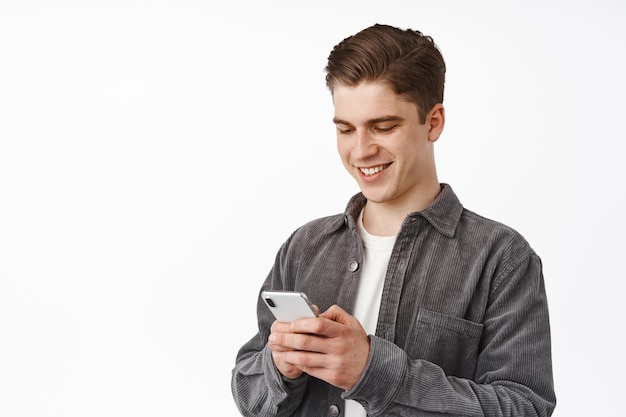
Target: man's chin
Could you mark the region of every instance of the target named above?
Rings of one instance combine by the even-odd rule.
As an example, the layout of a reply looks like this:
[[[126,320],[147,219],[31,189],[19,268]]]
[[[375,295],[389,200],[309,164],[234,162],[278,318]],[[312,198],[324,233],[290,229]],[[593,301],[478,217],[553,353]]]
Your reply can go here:
[[[384,193],[378,192],[361,188],[361,191],[363,195],[364,195],[368,202],[377,203],[377,204],[387,202],[388,198]]]

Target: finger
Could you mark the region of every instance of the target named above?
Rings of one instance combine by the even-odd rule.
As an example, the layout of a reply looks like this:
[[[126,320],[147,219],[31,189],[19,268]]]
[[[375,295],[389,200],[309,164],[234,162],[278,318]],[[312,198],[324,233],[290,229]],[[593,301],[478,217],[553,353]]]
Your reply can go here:
[[[285,333],[281,334],[274,334],[270,336],[270,349],[275,346],[282,351],[297,351],[323,353],[327,353],[331,347],[328,342],[328,338],[315,335],[300,333]]]
[[[294,379],[301,375],[303,371],[293,364],[286,360],[285,356],[285,352],[273,350],[270,346],[273,361],[280,373],[286,377]]]
[[[320,315],[320,317],[336,322],[347,325],[352,324],[355,319],[347,312],[337,305],[330,306],[330,308]]]
[[[281,360],[296,367],[302,371],[310,374],[319,373],[321,369],[327,368],[331,365],[328,360],[328,355],[316,352],[303,351],[299,350],[297,351],[289,351],[280,354]]]
[[[271,335],[268,341],[268,346],[270,350],[274,353],[285,352],[291,350],[293,350],[293,348],[284,345],[277,339],[276,339],[272,336]]]
[[[286,333],[271,333],[268,338],[268,345],[270,350],[278,352],[288,350],[292,350],[293,348],[287,345],[284,337]]]
[[[283,333],[290,332],[290,323],[287,323],[276,321],[275,320],[270,329],[271,333]]]
[[[295,321],[290,324],[289,332],[294,333],[313,335],[321,337],[332,337],[336,335],[338,323],[324,318],[310,318],[306,319],[300,319]]]
[[[318,316],[320,315],[320,310],[318,306],[314,304],[312,306],[315,312],[315,315]]]

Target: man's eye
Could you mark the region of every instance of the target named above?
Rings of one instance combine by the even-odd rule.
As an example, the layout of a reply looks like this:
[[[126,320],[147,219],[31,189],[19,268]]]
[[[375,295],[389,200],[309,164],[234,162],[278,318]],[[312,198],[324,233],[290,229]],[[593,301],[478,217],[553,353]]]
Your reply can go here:
[[[355,130],[354,129],[348,128],[341,128],[337,127],[337,129],[338,133],[342,135],[346,135],[351,133]]]
[[[381,133],[388,133],[392,131],[396,126],[397,125],[393,125],[391,126],[378,126],[374,128],[375,131]]]

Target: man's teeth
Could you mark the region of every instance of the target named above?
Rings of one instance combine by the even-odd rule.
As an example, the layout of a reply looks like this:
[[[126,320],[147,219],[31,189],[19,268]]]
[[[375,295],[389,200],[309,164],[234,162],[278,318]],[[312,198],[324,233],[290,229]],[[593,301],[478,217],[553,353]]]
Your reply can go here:
[[[382,165],[380,166],[369,168],[360,168],[361,171],[364,175],[369,176],[373,175],[383,170],[388,166],[386,165]]]

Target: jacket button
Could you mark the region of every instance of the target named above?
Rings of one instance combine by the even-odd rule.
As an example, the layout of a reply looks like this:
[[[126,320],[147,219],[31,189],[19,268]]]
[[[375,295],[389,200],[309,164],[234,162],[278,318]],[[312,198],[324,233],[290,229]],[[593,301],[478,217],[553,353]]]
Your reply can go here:
[[[340,414],[340,410],[338,406],[336,405],[331,405],[329,408],[329,412],[332,417],[338,417]]]
[[[350,262],[348,267],[349,269],[349,271],[354,272],[357,270],[359,266],[358,262],[354,261]]]

